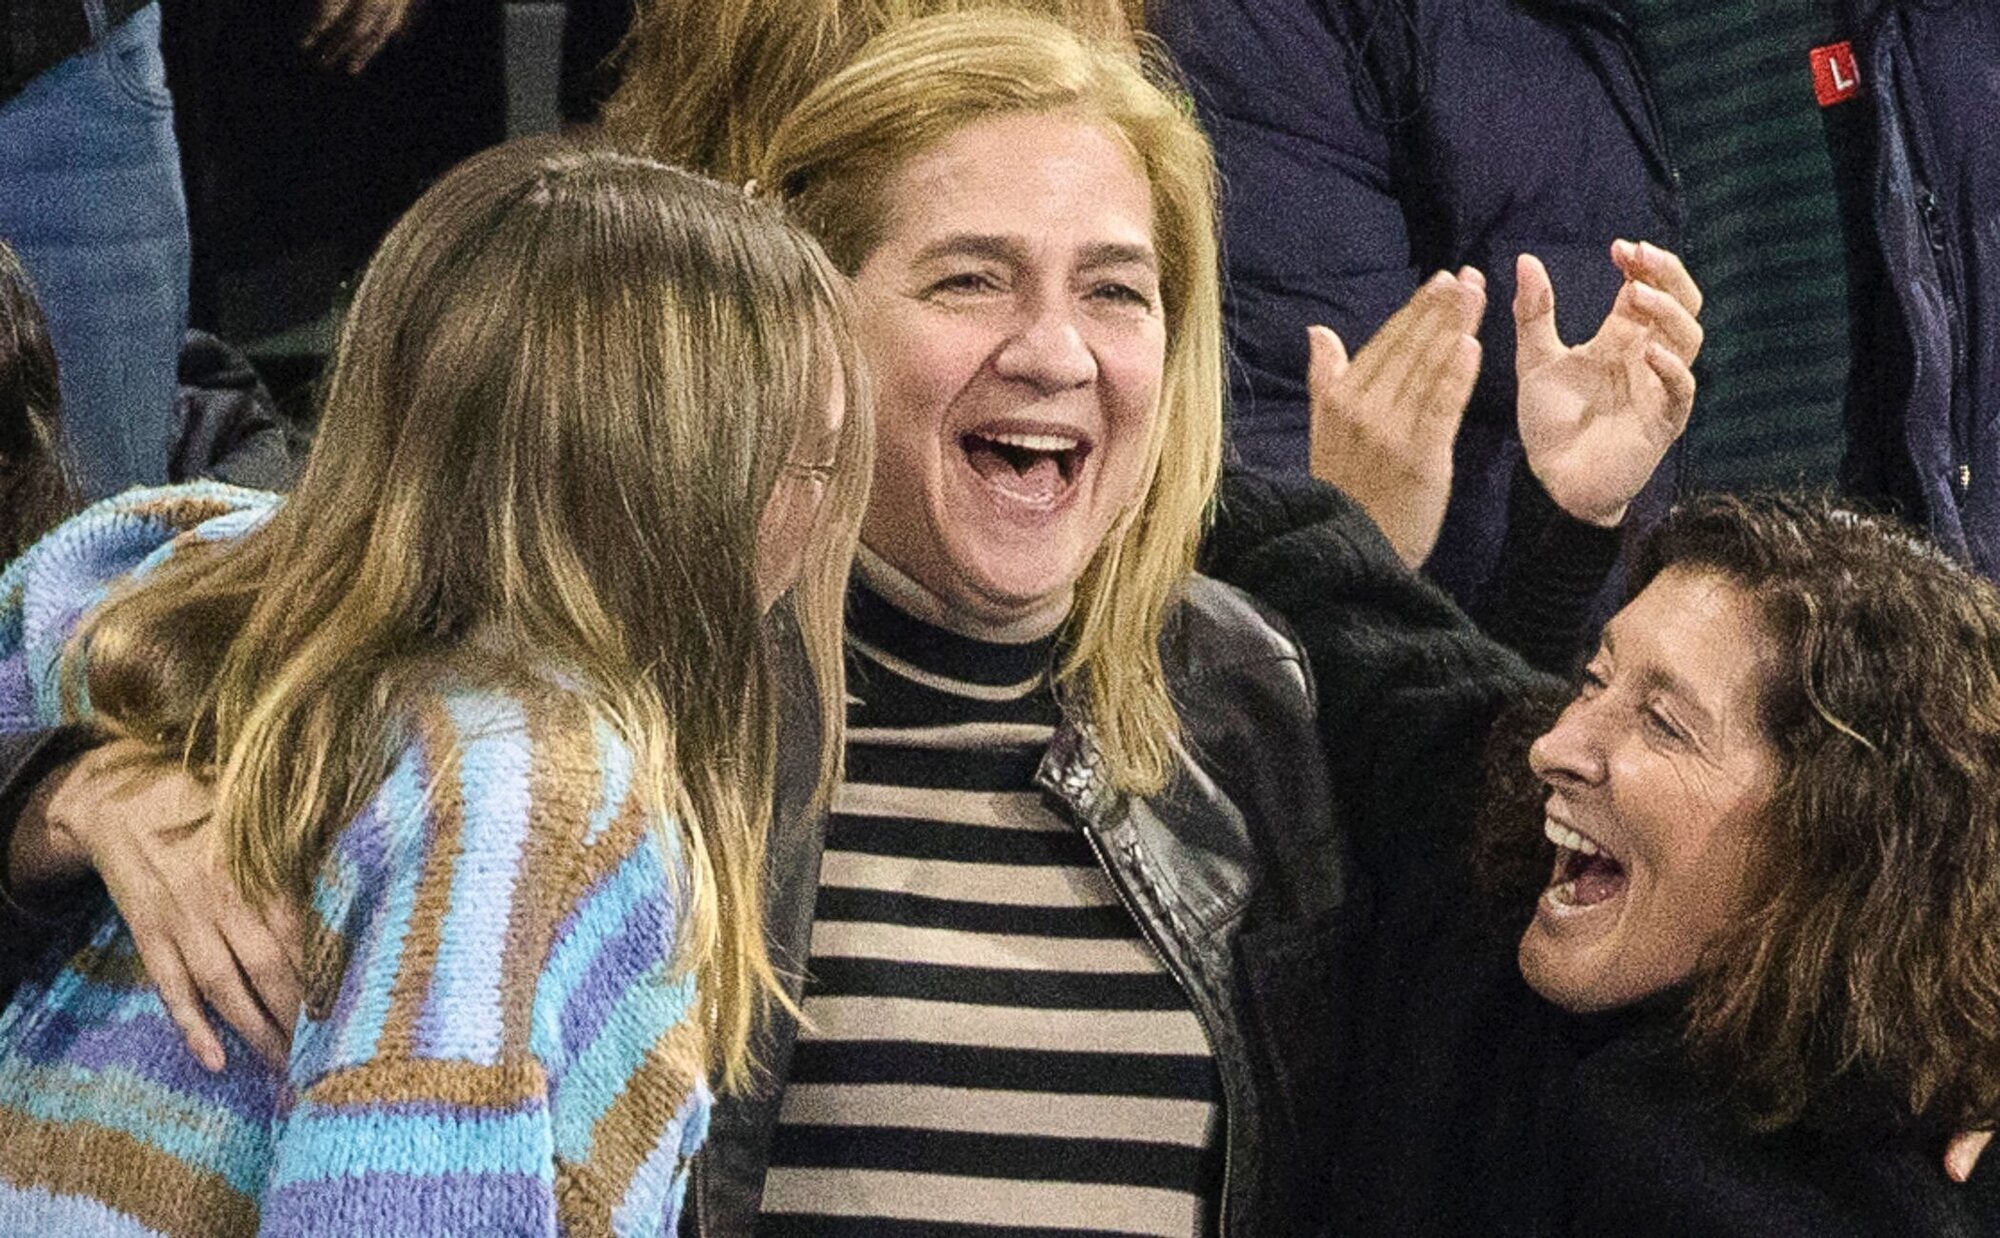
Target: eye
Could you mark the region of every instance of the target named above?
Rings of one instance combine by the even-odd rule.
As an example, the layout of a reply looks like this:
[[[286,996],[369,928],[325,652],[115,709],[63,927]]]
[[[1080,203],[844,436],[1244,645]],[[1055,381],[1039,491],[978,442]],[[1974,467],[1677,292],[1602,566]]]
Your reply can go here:
[[[1131,284],[1118,281],[1106,281],[1093,286],[1090,296],[1097,300],[1151,310],[1155,303],[1151,294]]]
[[[1644,723],[1648,731],[1662,738],[1677,744],[1687,743],[1689,737],[1685,729],[1677,723],[1663,705],[1657,702],[1649,702],[1644,709]]]
[[[1576,696],[1580,699],[1590,699],[1605,689],[1607,680],[1596,662],[1585,666],[1579,674]]]
[[[973,295],[997,291],[1003,287],[999,278],[990,272],[982,270],[970,270],[949,274],[933,282],[927,290],[933,294],[960,295]]]

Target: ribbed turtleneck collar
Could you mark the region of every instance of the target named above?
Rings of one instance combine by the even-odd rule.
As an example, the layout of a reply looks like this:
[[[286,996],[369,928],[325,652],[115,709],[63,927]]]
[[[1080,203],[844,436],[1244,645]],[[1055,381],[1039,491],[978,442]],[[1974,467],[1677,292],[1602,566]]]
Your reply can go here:
[[[878,557],[865,553],[858,559],[849,594],[847,614],[849,640],[864,654],[885,662],[906,664],[928,675],[986,688],[1014,688],[1045,676],[1051,668],[1060,631],[982,628],[970,621],[946,623],[947,615],[937,598]]]

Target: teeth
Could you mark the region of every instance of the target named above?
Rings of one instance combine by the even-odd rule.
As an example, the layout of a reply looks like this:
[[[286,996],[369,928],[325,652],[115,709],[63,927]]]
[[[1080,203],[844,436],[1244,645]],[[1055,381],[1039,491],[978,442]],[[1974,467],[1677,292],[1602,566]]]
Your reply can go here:
[[[1565,827],[1551,819],[1545,819],[1544,832],[1548,839],[1559,846],[1588,855],[1596,855],[1600,853],[1599,847],[1589,839],[1581,834]]]
[[[1573,879],[1551,887],[1545,892],[1545,896],[1552,902],[1561,905],[1568,905],[1573,903],[1576,883]]]
[[[1048,453],[1059,453],[1073,451],[1078,447],[1080,440],[1076,438],[1056,435],[1017,433],[996,433],[980,435],[989,441],[1019,449]]]

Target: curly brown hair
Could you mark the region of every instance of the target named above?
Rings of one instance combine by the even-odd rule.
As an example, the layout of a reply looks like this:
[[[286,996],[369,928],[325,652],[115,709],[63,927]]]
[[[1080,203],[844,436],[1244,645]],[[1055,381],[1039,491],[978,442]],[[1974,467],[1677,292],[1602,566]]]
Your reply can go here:
[[[58,431],[60,401],[57,364],[44,317],[15,251],[0,241],[0,565],[14,558],[40,535],[70,513],[75,505],[74,491],[61,456]]]
[[[1635,592],[1668,567],[1714,572],[1745,591],[1785,659],[1762,694],[1762,722],[1782,769],[1745,882],[1747,914],[1712,944],[1693,980],[1687,1011],[1688,1047],[1761,1129],[1786,1125],[1835,1082],[1858,1081],[1885,1092],[1911,1120],[1955,1129],[1990,1128],[2000,1107],[2000,591],[1894,521],[1846,510],[1821,497],[1705,497],[1681,506],[1651,538],[1634,577]]]

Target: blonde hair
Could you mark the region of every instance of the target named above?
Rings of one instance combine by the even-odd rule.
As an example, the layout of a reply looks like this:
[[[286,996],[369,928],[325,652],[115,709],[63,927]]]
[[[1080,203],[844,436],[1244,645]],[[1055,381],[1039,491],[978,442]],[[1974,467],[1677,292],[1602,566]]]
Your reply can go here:
[[[1162,670],[1160,643],[1166,616],[1192,570],[1220,467],[1223,388],[1214,168],[1210,146],[1186,110],[1155,81],[1161,71],[1129,43],[1093,41],[1031,14],[992,9],[918,20],[880,36],[800,103],[779,126],[757,175],[782,195],[845,271],[856,272],[881,239],[892,209],[883,192],[903,164],[970,123],[1013,113],[1060,113],[1102,125],[1122,138],[1151,187],[1167,339],[1159,412],[1154,421],[1144,498],[1110,534],[1079,582],[1057,681],[1089,720],[1116,786],[1146,794],[1165,784],[1180,726]]]
[[[782,997],[763,940],[761,893],[778,709],[756,582],[758,520],[805,425],[817,425],[835,381],[845,382],[848,412],[837,467],[795,599],[832,735],[843,719],[839,616],[869,473],[869,402],[837,272],[774,205],[654,162],[537,139],[478,154],[445,177],[395,226],[367,271],[342,331],[313,454],[296,494],[254,533],[206,552],[190,546],[100,611],[71,650],[97,714],[117,729],[172,746],[219,770],[217,818],[232,874],[248,893],[303,898],[329,839],[380,786],[404,719],[442,677],[505,685],[556,668],[635,752],[638,792],[678,830],[689,895],[677,964],[700,975],[715,1067],[728,1087],[747,1079],[750,1031],[765,1001]]]
[[[925,16],[993,7],[1015,8],[1041,13],[1085,34],[1113,41],[1131,41],[1143,27],[1143,0],[638,0],[634,19],[618,53],[621,81],[602,111],[606,130],[620,143],[650,156],[736,182],[751,177],[780,121],[807,92],[844,65],[873,36]]]

